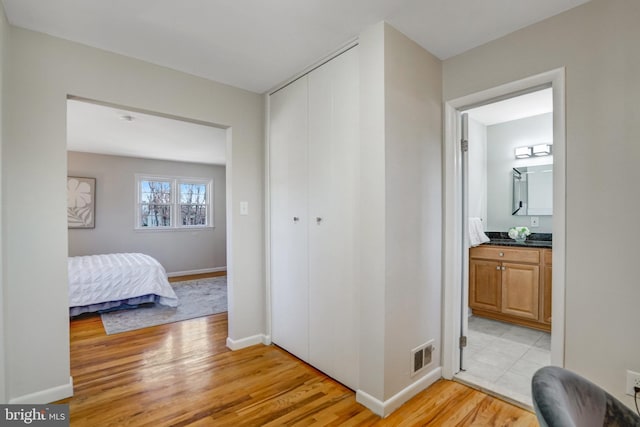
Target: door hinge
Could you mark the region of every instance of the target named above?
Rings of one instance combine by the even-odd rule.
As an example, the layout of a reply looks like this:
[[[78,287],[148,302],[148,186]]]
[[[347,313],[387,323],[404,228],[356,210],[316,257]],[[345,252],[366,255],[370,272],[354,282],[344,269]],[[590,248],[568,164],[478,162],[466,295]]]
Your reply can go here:
[[[467,346],[467,337],[465,336],[460,336],[459,343],[460,348],[463,348]]]
[[[468,140],[461,140],[461,149],[463,152],[467,152],[468,150],[468,144],[469,146]]]

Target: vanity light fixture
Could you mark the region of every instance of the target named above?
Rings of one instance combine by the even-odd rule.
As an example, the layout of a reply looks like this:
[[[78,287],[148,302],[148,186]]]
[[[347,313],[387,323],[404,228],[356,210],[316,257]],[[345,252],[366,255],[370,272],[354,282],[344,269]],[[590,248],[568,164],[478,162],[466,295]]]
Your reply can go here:
[[[547,144],[540,144],[532,147],[534,157],[535,156],[546,156],[551,154],[551,145]]]
[[[515,149],[515,157],[518,159],[528,158],[532,156],[532,147],[519,147]]]

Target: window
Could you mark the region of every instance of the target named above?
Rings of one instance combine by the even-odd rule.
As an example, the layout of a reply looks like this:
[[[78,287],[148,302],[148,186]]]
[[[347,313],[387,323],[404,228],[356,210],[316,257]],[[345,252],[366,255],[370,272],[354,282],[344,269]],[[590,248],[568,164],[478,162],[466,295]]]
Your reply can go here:
[[[213,180],[189,178],[136,175],[137,192],[136,229],[171,229],[213,227],[211,204],[212,200],[211,191]]]
[[[182,182],[179,184],[180,212],[180,221],[182,226],[206,226],[208,217],[207,184],[192,182]]]

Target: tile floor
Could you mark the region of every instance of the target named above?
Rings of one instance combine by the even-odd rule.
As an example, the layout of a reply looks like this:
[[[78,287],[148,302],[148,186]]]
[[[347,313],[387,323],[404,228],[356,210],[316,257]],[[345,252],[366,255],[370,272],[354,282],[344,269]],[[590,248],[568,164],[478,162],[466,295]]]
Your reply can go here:
[[[541,367],[550,364],[550,334],[532,329],[479,317],[471,316],[469,320],[469,325],[467,337],[467,346],[464,352],[464,362],[465,370],[455,376],[461,380],[506,397],[527,406],[532,407],[530,384],[534,372]]]

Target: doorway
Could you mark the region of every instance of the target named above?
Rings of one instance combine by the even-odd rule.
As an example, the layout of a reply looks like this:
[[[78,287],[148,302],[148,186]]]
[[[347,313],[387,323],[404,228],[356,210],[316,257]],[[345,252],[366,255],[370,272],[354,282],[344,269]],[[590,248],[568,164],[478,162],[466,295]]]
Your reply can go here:
[[[509,367],[521,370],[517,374],[528,373],[538,365],[552,364],[562,366],[564,362],[564,300],[565,194],[564,69],[559,69],[446,102],[445,107],[445,181],[444,298],[443,377],[465,382],[508,399],[521,406],[531,407],[530,396],[523,392],[530,388],[526,382],[517,385],[517,393],[496,385],[501,378],[501,385],[514,383],[515,373],[508,374]],[[473,150],[463,151],[463,140],[471,141],[462,132],[463,113],[472,114],[478,107],[537,92],[547,88],[552,98],[551,123],[553,148],[553,219],[543,218],[544,226],[553,231],[553,252],[549,254],[549,260],[553,259],[554,268],[548,277],[553,278],[552,305],[553,330],[550,335],[530,328],[538,324],[515,325],[500,316],[490,318],[478,316],[468,317],[469,285],[469,217],[485,219],[484,230],[489,232],[488,226],[506,234],[506,224],[518,225],[525,220],[529,226],[533,220],[538,227],[544,211],[532,209],[530,214],[518,217],[513,215],[513,209],[501,218],[489,217],[490,209],[472,197],[473,205],[469,203],[469,190],[483,184],[475,177],[469,181],[468,154]],[[468,356],[479,355],[481,350],[486,350],[479,358],[494,356],[489,360],[493,365],[504,364],[491,372],[491,381],[487,381],[488,372],[473,376],[466,367],[478,369],[478,360],[473,361]],[[517,349],[520,354],[497,360],[497,344]],[[476,342],[465,348],[462,336],[471,341],[475,336]],[[538,345],[548,347],[546,358],[542,357]],[[521,342],[510,345],[505,339],[514,337]],[[509,180],[499,184],[506,188],[514,188]],[[504,200],[513,198],[510,190],[501,196]],[[478,314],[490,314],[479,309]],[[546,163],[539,158],[537,164]],[[490,342],[498,338],[503,341]],[[484,376],[483,380],[473,381]],[[498,235],[493,238],[507,237]]]
[[[210,312],[227,311],[227,278],[211,278],[226,275],[229,244],[229,197],[230,129],[218,125],[69,96],[67,102],[67,123],[68,175],[91,177],[95,187],[93,212],[88,215],[94,219],[92,227],[69,227],[69,256],[123,253],[141,253],[150,256],[162,265],[171,282],[181,282],[172,287],[184,302],[171,316],[163,315],[166,321],[196,318]],[[129,315],[134,310],[124,310],[113,314],[125,330],[159,322],[148,309],[146,320],[140,321],[131,316],[120,320],[116,314]],[[200,295],[216,307],[198,310],[195,295]]]

